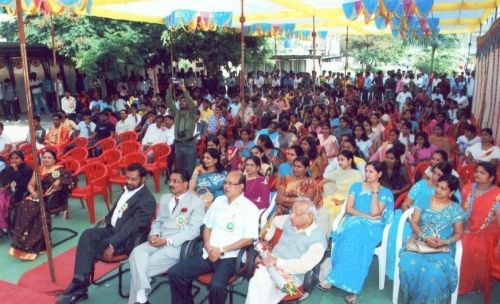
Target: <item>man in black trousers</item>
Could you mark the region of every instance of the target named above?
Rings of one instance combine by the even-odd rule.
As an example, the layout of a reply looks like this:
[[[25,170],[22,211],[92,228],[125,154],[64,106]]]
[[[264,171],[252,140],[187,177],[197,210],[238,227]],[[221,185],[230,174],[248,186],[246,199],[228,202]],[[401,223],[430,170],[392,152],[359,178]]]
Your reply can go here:
[[[148,232],[150,227],[151,221],[156,209],[156,202],[152,194],[145,186],[145,177],[148,171],[141,165],[136,163],[128,166],[126,170],[126,184],[123,192],[120,197],[111,210],[104,219],[105,227],[91,228],[86,230],[81,234],[77,248],[75,262],[74,277],[71,283],[61,294],[58,299],[57,304],[68,304],[77,303],[88,298],[87,289],[90,284],[90,275],[96,260],[100,259],[109,260],[116,254],[129,254],[133,249],[135,239],[144,232]]]

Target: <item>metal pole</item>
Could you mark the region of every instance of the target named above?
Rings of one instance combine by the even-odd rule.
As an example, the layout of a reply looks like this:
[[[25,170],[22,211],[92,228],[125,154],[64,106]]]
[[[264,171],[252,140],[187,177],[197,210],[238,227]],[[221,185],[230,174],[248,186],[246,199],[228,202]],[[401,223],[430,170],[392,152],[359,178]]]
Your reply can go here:
[[[349,36],[349,28],[347,25],[346,32],[346,48],[345,59],[345,63],[344,74],[345,80],[347,79],[347,75],[348,61],[348,54],[349,50],[348,46]],[[344,81],[344,89],[345,91],[347,81]]]
[[[174,66],[173,47],[173,35],[174,31],[171,25],[170,38],[170,53],[171,71],[171,82],[174,77],[175,77],[174,72]],[[175,89],[173,85],[172,87],[172,94],[174,101],[175,99]]]
[[[471,32],[468,46],[468,50],[466,62],[466,66],[465,71],[467,71],[469,62],[470,53],[471,49],[472,34]]]
[[[479,32],[479,36],[481,36],[482,32],[482,22],[480,25]]]
[[[275,69],[276,69],[278,65],[277,50],[277,41],[276,32],[274,35],[274,43],[275,59]]]
[[[315,96],[316,78],[317,77],[315,61],[316,49],[316,37],[315,20],[315,16],[313,16],[313,30],[312,35],[313,53],[313,73],[314,75],[312,81],[313,79],[313,96]]]
[[[241,28],[240,37],[241,59],[240,80],[240,100],[242,106],[243,112],[244,114],[245,106],[245,86],[244,65],[245,61],[244,54],[244,47],[245,49],[244,40],[244,24],[245,20],[244,11],[244,0],[240,0],[241,6],[241,13],[240,20]]]
[[[54,67],[54,68],[56,72],[54,84],[55,93],[56,97],[56,106],[57,110],[61,109],[60,99],[58,94],[57,75],[57,62],[56,55],[55,38],[55,34],[56,32],[52,14],[50,14],[51,28],[52,51],[52,52]]]
[[[33,114],[32,101],[30,91],[26,45],[26,41],[24,29],[23,16],[21,0],[16,0],[16,10],[18,25],[18,31],[21,57],[23,69],[24,90],[26,97],[29,130],[30,138],[30,142],[32,150],[32,155],[37,156],[35,129],[33,118]],[[33,172],[37,187],[42,224],[42,227],[44,238],[51,280],[52,282],[56,282],[56,279],[54,265],[52,257],[52,251],[51,242],[49,234],[45,209],[42,190],[39,173],[39,167],[35,158]]]

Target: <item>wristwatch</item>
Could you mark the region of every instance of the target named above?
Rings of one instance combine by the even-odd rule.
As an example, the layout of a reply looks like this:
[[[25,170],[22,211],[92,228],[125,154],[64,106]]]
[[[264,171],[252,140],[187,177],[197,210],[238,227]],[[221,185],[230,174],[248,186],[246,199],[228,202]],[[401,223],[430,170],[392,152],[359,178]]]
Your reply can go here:
[[[224,251],[223,247],[220,247],[221,256],[224,256]]]

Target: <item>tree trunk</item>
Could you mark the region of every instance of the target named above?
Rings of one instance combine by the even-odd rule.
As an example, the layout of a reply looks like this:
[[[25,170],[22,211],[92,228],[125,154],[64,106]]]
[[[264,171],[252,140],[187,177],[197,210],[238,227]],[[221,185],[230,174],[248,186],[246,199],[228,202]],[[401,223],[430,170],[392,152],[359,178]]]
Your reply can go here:
[[[432,46],[431,57],[431,61],[429,74],[433,72],[434,60],[436,48],[435,46]]]

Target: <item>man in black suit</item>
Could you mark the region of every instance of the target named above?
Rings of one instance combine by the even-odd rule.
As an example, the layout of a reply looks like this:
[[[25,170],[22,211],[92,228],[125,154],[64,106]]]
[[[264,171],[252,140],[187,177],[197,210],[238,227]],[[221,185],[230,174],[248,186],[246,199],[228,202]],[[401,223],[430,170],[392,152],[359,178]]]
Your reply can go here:
[[[88,298],[87,292],[87,288],[90,284],[90,275],[96,260],[99,259],[110,260],[114,254],[129,254],[133,249],[135,239],[141,234],[149,231],[151,221],[156,209],[156,202],[153,196],[144,184],[147,171],[141,164],[132,164],[127,167],[126,174],[126,185],[122,194],[111,210],[103,221],[106,227],[93,228],[87,229],[81,234],[77,248],[75,262],[74,277],[71,283],[60,295],[57,304],[64,304],[77,303]]]

